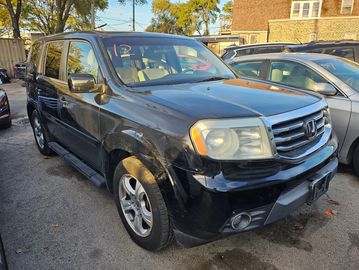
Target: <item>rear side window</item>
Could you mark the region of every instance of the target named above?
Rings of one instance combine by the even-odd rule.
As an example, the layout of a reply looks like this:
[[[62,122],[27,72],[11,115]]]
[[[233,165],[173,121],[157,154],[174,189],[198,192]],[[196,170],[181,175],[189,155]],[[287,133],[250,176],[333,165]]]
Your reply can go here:
[[[235,56],[237,57],[247,55],[253,54],[251,53],[251,49],[240,49],[242,50],[238,50],[237,49],[236,54]]]
[[[223,54],[225,55],[222,55],[222,59],[225,60],[232,58],[235,54],[234,50],[231,50],[227,51]]]
[[[247,77],[256,78],[260,77],[260,72],[263,61],[253,61],[251,62],[239,62],[231,64],[233,69],[236,70],[239,75]]]
[[[45,72],[45,76],[56,79],[59,79],[60,72],[60,68],[62,51],[64,46],[64,42],[62,41],[58,41],[56,42],[52,42],[47,45],[46,55]]]

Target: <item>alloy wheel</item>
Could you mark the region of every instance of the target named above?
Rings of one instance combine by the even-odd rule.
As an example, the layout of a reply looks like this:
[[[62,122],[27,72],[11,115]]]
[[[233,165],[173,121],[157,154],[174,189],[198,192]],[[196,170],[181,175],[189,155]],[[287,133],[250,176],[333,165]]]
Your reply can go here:
[[[33,126],[34,124],[34,130],[35,138],[40,148],[43,149],[45,147],[44,136],[43,130],[39,120],[37,116],[36,118],[35,116]]]
[[[149,235],[151,231],[153,224],[153,217],[151,205],[147,194],[145,190],[142,185],[136,178],[129,174],[126,174],[121,177],[119,185],[119,198],[122,211],[125,217],[128,224],[135,233],[141,237],[145,237]]]

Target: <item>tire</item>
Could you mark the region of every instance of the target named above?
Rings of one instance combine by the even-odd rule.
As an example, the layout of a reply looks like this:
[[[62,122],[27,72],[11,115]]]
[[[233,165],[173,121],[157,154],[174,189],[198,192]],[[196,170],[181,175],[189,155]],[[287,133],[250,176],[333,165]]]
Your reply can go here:
[[[36,110],[35,109],[31,115],[31,125],[33,129],[33,132],[36,144],[41,154],[46,155],[44,156],[49,156],[53,154],[53,151],[49,148],[47,139],[48,137],[46,133],[42,123]],[[42,138],[40,140],[39,136],[40,137]]]
[[[353,158],[353,165],[354,171],[357,176],[359,176],[359,144],[354,151]]]
[[[122,221],[126,229],[133,241],[146,250],[155,251],[165,248],[171,241],[173,237],[173,232],[170,220],[166,206],[159,188],[153,175],[139,160],[134,157],[128,157],[119,163],[115,170],[114,177],[114,197],[117,208]],[[143,230],[136,230],[136,218],[133,218],[133,223],[130,221],[132,216],[136,216],[136,213],[140,213],[141,221],[140,223]],[[151,228],[145,220],[144,216],[149,217],[148,212],[152,214],[152,224]],[[127,191],[131,189],[137,194],[141,195],[134,195],[132,200]],[[133,210],[136,205],[134,202],[130,207],[131,201],[137,201],[137,210]],[[124,183],[130,184],[132,186],[125,189]],[[124,210],[123,205],[127,205],[128,212]],[[138,183],[143,187],[144,193]],[[143,198],[138,200],[137,197]],[[137,190],[135,187],[139,187]]]
[[[12,123],[11,118],[8,122],[8,123],[5,124],[0,126],[0,129],[7,129],[11,127],[12,125]]]

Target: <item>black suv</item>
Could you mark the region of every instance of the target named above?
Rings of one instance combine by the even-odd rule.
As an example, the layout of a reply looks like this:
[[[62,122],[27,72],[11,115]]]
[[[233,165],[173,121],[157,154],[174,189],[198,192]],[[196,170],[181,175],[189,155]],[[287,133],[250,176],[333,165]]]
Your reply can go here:
[[[345,58],[359,63],[359,41],[343,41],[322,41],[312,42],[304,44],[298,45],[288,46],[287,50],[293,52],[300,52],[321,53],[326,54],[333,55]]]
[[[288,215],[305,203],[311,203],[327,191],[329,184],[337,169],[337,141],[332,132],[330,116],[325,100],[317,94],[281,88],[257,80],[240,79],[204,45],[187,37],[150,33],[125,33],[87,32],[61,34],[45,38],[33,44],[27,66],[27,109],[38,148],[43,155],[57,153],[99,187],[106,187],[113,194],[122,221],[129,234],[136,243],[149,250],[157,250],[166,246],[174,236],[181,245],[188,247],[204,243],[232,234],[264,226]]]

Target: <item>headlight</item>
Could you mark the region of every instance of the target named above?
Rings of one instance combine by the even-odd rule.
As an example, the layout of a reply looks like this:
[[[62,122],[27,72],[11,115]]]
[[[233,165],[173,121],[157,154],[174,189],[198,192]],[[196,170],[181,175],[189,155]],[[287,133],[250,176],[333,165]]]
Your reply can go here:
[[[273,153],[267,130],[262,121],[258,118],[243,118],[241,119],[205,120],[202,120],[196,123],[190,130],[190,136],[197,152],[203,156],[207,156],[213,159],[222,160],[242,160],[271,158]]]

